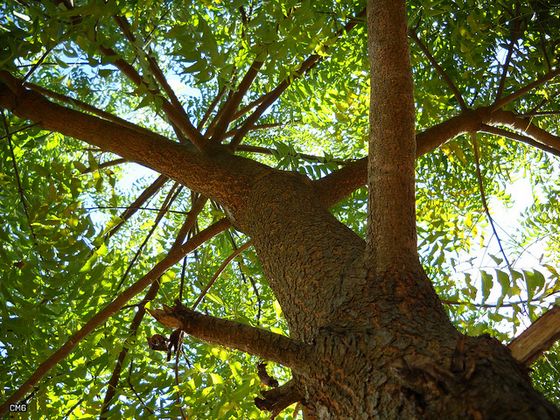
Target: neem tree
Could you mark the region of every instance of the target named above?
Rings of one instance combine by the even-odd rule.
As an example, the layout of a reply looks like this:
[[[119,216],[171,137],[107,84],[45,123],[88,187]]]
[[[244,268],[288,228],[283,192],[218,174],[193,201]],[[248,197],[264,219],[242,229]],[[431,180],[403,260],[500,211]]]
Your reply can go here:
[[[494,326],[511,333],[522,314],[533,318],[547,307],[558,288],[558,166],[560,138],[555,135],[560,17],[554,2],[404,1],[370,0],[366,8],[362,1],[51,1],[21,0],[0,5],[2,44],[0,94],[4,132],[1,147],[2,218],[1,271],[3,414],[15,403],[27,402],[30,411],[48,417],[246,417],[302,411],[309,418],[559,418],[559,411],[532,388],[525,363],[536,355],[512,352],[485,331],[507,340]],[[537,199],[507,248],[491,215],[490,198],[508,201],[505,186],[521,174],[535,182]],[[478,291],[471,271],[463,274],[455,266],[490,242],[481,226],[488,221],[502,252],[494,256],[495,266],[479,272],[482,286]],[[520,270],[514,260],[533,240],[546,238],[549,251],[538,270]],[[117,179],[134,161],[161,174],[123,183]],[[553,341],[555,332],[546,327],[544,343]]]

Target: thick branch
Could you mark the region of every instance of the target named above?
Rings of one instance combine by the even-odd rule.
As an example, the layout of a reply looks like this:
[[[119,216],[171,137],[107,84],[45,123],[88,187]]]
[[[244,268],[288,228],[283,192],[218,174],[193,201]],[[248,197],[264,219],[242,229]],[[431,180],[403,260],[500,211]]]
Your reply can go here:
[[[108,121],[54,104],[35,92],[22,88],[18,80],[6,72],[1,72],[0,78],[0,107],[10,110],[20,117],[39,122],[43,128],[76,138],[107,151],[117,154],[126,159],[139,163],[165,175],[200,193],[216,200],[233,209],[242,205],[244,197],[248,192],[250,184],[256,177],[265,175],[273,170],[255,162],[220,151],[219,145],[213,153],[200,153],[189,146],[173,142],[160,135],[141,132],[117,125]]]
[[[264,398],[255,398],[255,405],[261,410],[265,410],[271,412],[273,416],[277,415],[284,409],[292,404],[302,400],[303,396],[299,394],[297,388],[293,379],[279,387],[260,392]]]
[[[367,12],[368,30],[368,52],[371,74],[369,153],[368,158],[368,209],[367,258],[373,270],[381,272],[397,267],[409,270],[418,264],[417,250],[415,204],[415,160],[416,156],[415,119],[412,73],[408,48],[405,0],[369,0]]]
[[[229,227],[229,223],[226,219],[222,219],[190,239],[189,241],[181,246],[171,250],[167,256],[157,264],[143,277],[124,291],[114,300],[90,319],[83,327],[69,338],[62,347],[57,350],[40,365],[24,384],[0,406],[0,416],[5,414],[8,410],[10,405],[15,403],[22,399],[33,387],[40,380],[54,367],[69,354],[77,345],[82,340],[114,314],[130,300],[163,274],[186,255],[211,238]]]
[[[493,125],[503,125],[524,133],[536,141],[560,152],[560,137],[552,134],[540,128],[531,122],[531,120],[519,117],[512,112],[499,110],[493,112],[489,121],[488,124]]]
[[[511,342],[508,346],[511,351],[514,358],[526,365],[533,363],[541,354],[549,349],[556,341],[560,339],[560,306],[555,306],[538,319],[528,328]]]
[[[160,310],[149,310],[159,323],[171,328],[180,328],[187,333],[202,340],[259,356],[267,360],[275,361],[289,367],[306,370],[310,348],[306,345],[282,335],[236,322],[205,315],[191,310],[179,303],[172,308],[166,307]]]

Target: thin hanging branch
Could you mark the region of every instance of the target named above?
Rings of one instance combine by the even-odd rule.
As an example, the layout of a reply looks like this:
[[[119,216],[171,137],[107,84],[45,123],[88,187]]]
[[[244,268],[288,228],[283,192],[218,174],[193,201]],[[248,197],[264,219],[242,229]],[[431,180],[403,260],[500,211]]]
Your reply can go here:
[[[86,337],[139,293],[156,280],[170,268],[182,259],[187,253],[191,252],[210,239],[230,226],[229,220],[222,219],[194,236],[186,243],[170,251],[167,256],[158,263],[143,277],[124,291],[114,300],[101,310],[88,321],[57,350],[43,362],[37,368],[33,373],[0,407],[0,415],[6,414],[11,404],[18,402],[23,397],[54,367],[61,361]]]
[[[120,220],[106,235],[106,239],[108,239],[114,235],[139,209],[142,209],[142,206],[164,186],[168,179],[168,178],[161,174],[159,177],[138,196],[136,200],[127,207],[126,207],[124,212],[120,214],[119,218]]]
[[[24,190],[21,182],[21,178],[17,162],[14,151],[12,140],[12,134],[9,128],[8,122],[4,113],[4,111],[1,112],[4,130],[6,134],[5,134],[8,144],[14,172],[15,176],[18,193],[23,207],[24,213],[26,217],[27,225],[33,239],[35,246],[37,246],[37,237],[32,224],[30,215]]]
[[[511,23],[511,31],[510,40],[505,61],[503,65],[502,73],[497,91],[495,96],[495,100],[499,100],[503,92],[505,85],[511,60],[513,55],[514,49],[518,41],[522,34],[521,29],[521,21],[519,13],[520,4],[516,0],[514,8],[514,17]]]
[[[132,371],[133,364],[131,363],[129,367],[129,371],[127,377],[127,383],[137,399],[141,404],[150,414],[155,415],[155,414],[146,404],[142,398],[135,389],[132,383],[131,375]]]
[[[508,258],[503,248],[501,239],[497,232],[495,224],[492,216],[491,216],[486,197],[480,165],[479,145],[477,140],[476,133],[471,133],[471,139],[473,147],[475,162],[475,166],[477,182],[479,187],[480,194],[483,207],[488,219],[499,246],[500,251],[503,257],[511,277],[513,280],[513,274],[511,266]]]
[[[97,170],[99,170],[122,164],[128,162],[127,160],[122,158],[118,158],[110,161],[108,161],[98,164],[96,168],[90,167],[82,171],[82,174],[85,174],[94,172]]]
[[[462,95],[458,89],[455,84],[447,73],[431,53],[427,47],[420,39],[415,31],[409,30],[408,32],[410,37],[411,37],[422,51],[430,63],[436,71],[445,82],[453,94],[458,103],[460,107],[463,111],[468,108],[466,104]]]
[[[120,288],[128,276],[133,267],[134,267],[144,248],[167,213],[170,207],[178,196],[182,189],[178,183],[174,183],[166,197],[160,209],[157,214],[152,226],[143,241],[138,248],[118,283],[113,288],[114,293],[117,293]]]
[[[109,381],[107,384],[107,389],[101,410],[100,418],[106,418],[106,413],[109,411],[112,400],[116,393],[119,380],[129,348],[125,343],[121,351],[118,356],[117,360]],[[137,311],[130,325],[128,336],[131,337],[136,336],[138,329],[140,326],[146,312],[146,304],[154,299],[159,291],[160,281],[156,280],[150,287],[148,291],[142,300],[137,306]]]
[[[231,261],[252,245],[252,241],[249,240],[238,248],[236,249],[225,259],[204,288],[200,293],[196,301],[192,304],[191,310],[197,309],[196,308],[204,298],[219,276],[223,271],[227,267]]]

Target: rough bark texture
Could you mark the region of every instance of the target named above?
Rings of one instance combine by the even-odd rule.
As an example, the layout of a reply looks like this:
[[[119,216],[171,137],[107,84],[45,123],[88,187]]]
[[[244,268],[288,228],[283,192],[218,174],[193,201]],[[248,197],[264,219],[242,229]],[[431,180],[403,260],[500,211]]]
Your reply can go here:
[[[378,271],[417,264],[417,242],[415,220],[415,139],[415,119],[412,76],[408,47],[405,4],[404,0],[378,0],[368,2],[368,49],[371,75],[369,161],[368,170],[368,260],[371,268]]]

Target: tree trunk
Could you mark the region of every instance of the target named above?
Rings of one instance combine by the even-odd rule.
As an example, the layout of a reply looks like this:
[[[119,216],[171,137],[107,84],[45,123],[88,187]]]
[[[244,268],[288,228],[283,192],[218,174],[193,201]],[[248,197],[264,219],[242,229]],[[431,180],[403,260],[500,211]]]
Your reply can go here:
[[[330,214],[305,177],[275,171],[255,184],[243,210],[233,215],[236,227],[251,236],[269,282],[282,308],[289,325],[291,337],[312,344],[314,351],[314,361],[301,371],[293,370],[296,386],[303,398],[307,417],[312,418],[492,418],[558,418],[560,413],[532,388],[525,368],[515,361],[506,347],[488,336],[469,338],[456,331],[445,314],[432,286],[422,271],[377,275],[365,263],[365,242]]]

